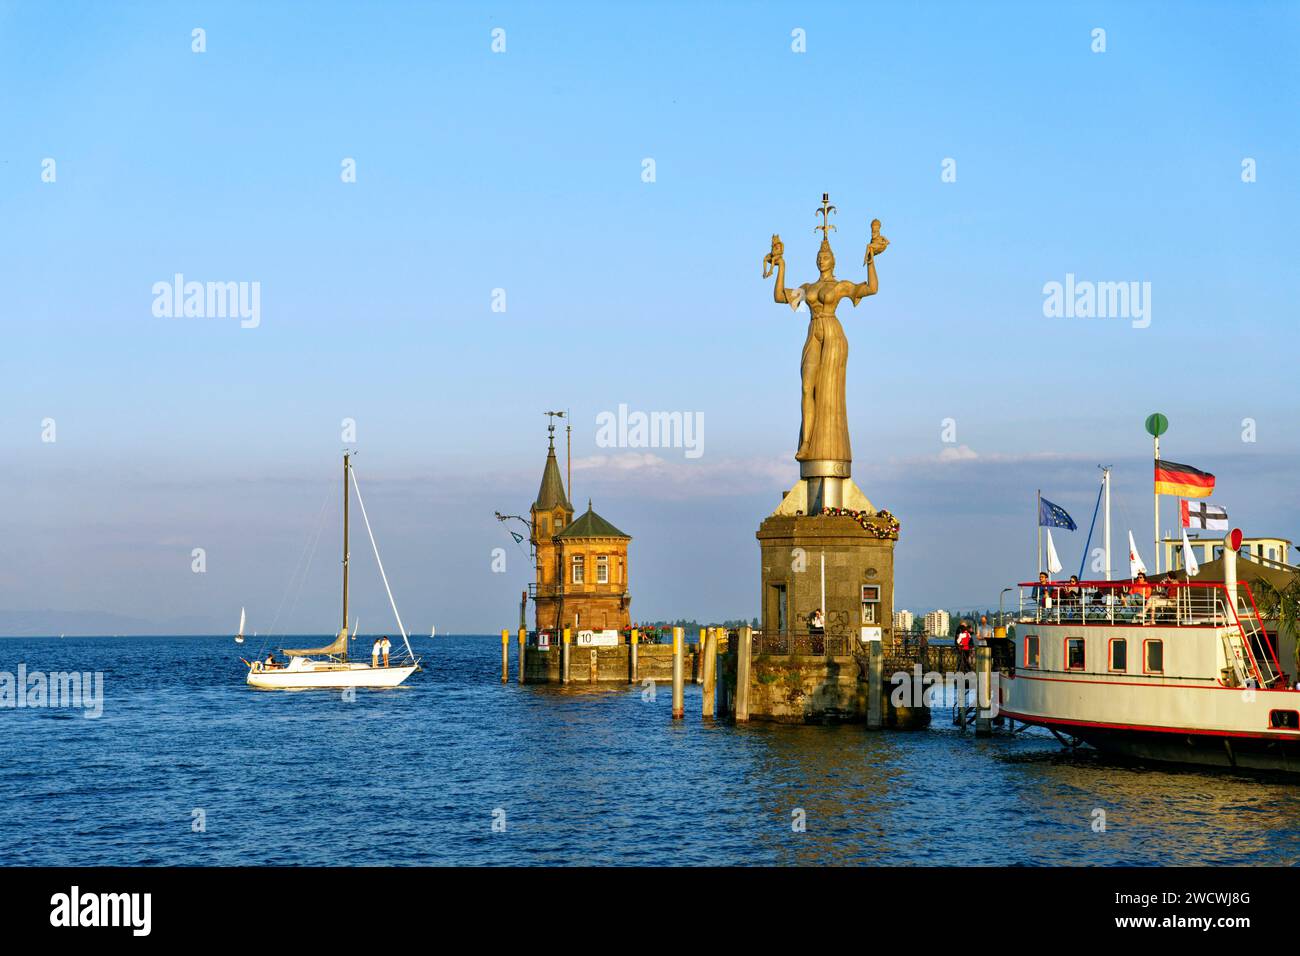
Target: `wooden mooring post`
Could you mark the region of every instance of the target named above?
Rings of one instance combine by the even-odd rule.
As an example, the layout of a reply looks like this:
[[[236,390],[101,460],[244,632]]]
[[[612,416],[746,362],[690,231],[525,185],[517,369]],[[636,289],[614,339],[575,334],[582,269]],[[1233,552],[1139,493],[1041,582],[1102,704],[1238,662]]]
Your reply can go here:
[[[868,690],[867,729],[881,729],[883,725],[883,644],[877,640],[867,642],[868,658]]]
[[[739,629],[738,636],[736,686],[734,705],[734,716],[737,723],[748,722],[749,712],[750,661],[752,650],[752,627],[744,626]]]
[[[509,676],[508,671],[509,637],[509,629],[503,629],[501,634],[502,644],[502,662],[501,679],[502,683],[508,683]]]
[[[635,684],[637,681],[638,667],[638,653],[639,633],[639,629],[633,629],[630,634],[629,655],[629,684]]]
[[[525,660],[526,628],[520,627],[518,631],[518,683],[522,686],[525,682]]]
[[[680,719],[684,717],[684,629],[680,627],[673,627],[672,685],[672,719]]]
[[[717,648],[718,642],[717,629],[709,628],[704,639],[701,665],[703,690],[702,717],[712,719],[715,713],[715,704],[717,661]]]
[[[977,737],[986,737],[992,734],[991,718],[992,698],[992,648],[986,645],[976,647],[975,652],[976,688],[976,706],[975,733]]]

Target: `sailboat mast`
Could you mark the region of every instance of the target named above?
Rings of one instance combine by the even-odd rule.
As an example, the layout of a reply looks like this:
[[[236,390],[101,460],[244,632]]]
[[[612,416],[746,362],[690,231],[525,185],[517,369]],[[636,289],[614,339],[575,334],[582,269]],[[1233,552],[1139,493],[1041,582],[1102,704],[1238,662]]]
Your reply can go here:
[[[349,524],[349,501],[350,497],[348,485],[349,475],[349,454],[345,452],[343,460],[344,465],[343,480],[343,607],[342,629],[346,635],[349,617],[349,546],[348,542]],[[346,660],[346,644],[343,652]]]

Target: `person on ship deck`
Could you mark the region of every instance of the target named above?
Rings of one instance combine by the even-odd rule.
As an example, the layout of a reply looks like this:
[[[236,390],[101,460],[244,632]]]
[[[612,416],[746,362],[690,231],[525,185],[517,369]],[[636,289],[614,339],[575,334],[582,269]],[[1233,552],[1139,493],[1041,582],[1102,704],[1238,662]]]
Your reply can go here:
[[[1040,612],[1052,608],[1059,593],[1059,589],[1051,585],[1047,572],[1039,572],[1038,583],[1031,592],[1031,598]]]

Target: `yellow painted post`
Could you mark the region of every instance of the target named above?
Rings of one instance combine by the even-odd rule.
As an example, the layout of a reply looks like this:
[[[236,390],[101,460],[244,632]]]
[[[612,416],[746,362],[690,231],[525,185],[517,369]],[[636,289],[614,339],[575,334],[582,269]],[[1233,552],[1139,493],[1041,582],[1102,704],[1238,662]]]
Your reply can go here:
[[[570,650],[571,630],[568,626],[563,629],[562,646],[562,683],[567,685],[570,681]]]
[[[522,686],[525,682],[525,659],[526,629],[522,626],[518,631],[518,683]]]
[[[672,690],[672,719],[680,719],[684,717],[684,663],[683,659],[684,643],[684,629],[680,627],[673,627]]]
[[[637,681],[639,630],[633,628],[630,635],[629,656],[629,683],[634,685]]]
[[[509,639],[509,629],[503,629],[501,634],[502,640],[502,666],[501,679],[502,683],[508,683],[508,661]]]
[[[706,639],[706,628],[699,628],[699,637],[693,666],[694,676],[694,682],[698,684],[703,683],[703,658]]]
[[[702,677],[703,693],[702,716],[706,718],[713,718],[715,710],[715,700],[718,638],[716,629],[710,628],[706,637],[701,666],[703,673]]]

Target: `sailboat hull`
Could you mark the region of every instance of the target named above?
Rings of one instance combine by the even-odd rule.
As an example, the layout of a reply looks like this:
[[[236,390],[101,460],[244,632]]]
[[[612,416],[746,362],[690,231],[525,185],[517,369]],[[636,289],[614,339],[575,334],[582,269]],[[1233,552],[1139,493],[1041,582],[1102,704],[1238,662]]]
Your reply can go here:
[[[307,666],[270,670],[249,670],[247,685],[261,689],[278,690],[367,688],[386,688],[400,686],[417,668],[413,665],[376,668],[364,663],[313,663]]]

